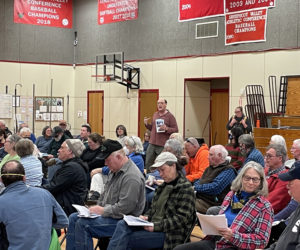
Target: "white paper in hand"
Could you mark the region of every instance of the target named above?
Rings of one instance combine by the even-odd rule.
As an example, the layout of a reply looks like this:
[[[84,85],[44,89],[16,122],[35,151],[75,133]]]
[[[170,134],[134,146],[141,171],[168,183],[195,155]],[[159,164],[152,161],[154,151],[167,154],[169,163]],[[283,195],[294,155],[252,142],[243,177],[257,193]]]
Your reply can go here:
[[[138,217],[136,217],[129,215],[124,215],[124,218],[123,218],[126,223],[130,226],[154,226],[154,224],[145,220],[142,219]]]
[[[93,218],[95,218],[100,216],[102,215],[94,214],[90,213],[89,209],[87,207],[79,205],[72,204],[72,206],[76,209],[78,213],[78,217]]]
[[[220,235],[218,232],[217,228],[226,228],[228,227],[227,220],[225,216],[225,214],[219,215],[206,215],[198,213],[197,214],[198,218],[200,222],[202,231],[206,235]]]

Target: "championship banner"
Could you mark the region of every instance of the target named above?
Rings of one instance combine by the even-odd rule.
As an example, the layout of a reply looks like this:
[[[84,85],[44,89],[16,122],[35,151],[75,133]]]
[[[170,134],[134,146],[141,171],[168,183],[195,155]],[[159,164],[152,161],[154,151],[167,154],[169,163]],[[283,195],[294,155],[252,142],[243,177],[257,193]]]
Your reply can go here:
[[[123,1],[115,0],[98,0],[98,23],[99,25],[117,22],[136,19],[138,18],[138,0],[121,0]]]
[[[239,11],[251,10],[254,9],[264,8],[268,8],[275,7],[275,0],[225,0],[225,14]]]
[[[72,12],[73,14],[72,5],[72,0],[38,0],[40,1],[32,0],[14,0],[14,23],[20,23],[38,25],[55,27],[66,28],[72,28]]]
[[[267,13],[267,9],[262,9],[256,10],[241,12],[232,14],[226,14],[225,33],[226,34],[225,41],[225,45],[229,45],[233,44],[255,42],[266,41],[266,33]]]
[[[224,15],[224,0],[180,0],[179,3],[179,21],[186,21],[203,18]]]

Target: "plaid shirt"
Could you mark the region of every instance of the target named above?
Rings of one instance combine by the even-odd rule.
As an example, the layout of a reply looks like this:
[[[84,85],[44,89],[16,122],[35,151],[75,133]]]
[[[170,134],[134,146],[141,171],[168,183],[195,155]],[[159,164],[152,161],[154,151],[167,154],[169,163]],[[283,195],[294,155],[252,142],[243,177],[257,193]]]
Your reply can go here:
[[[256,197],[248,201],[237,215],[232,224],[230,228],[232,229],[233,234],[232,238],[228,241],[223,238],[216,243],[216,249],[221,249],[230,247],[234,246],[239,248],[237,249],[254,249],[258,248],[263,249],[267,245],[269,238],[271,230],[273,218],[273,210],[270,203],[266,198],[261,196]],[[226,196],[221,207],[220,214],[223,214],[230,205],[234,192],[230,191]]]
[[[175,185],[170,193],[167,201],[165,205],[164,218],[159,222],[154,222],[154,231],[165,232],[166,234],[163,250],[171,250],[175,248],[178,244],[183,244],[188,232],[192,225],[195,217],[195,198],[194,191],[191,184],[185,177],[180,174],[179,178],[176,185]],[[164,183],[156,189],[152,204],[151,209],[145,214],[149,216],[149,222],[151,219],[155,213],[157,208],[157,203],[159,196],[162,192],[167,183]]]

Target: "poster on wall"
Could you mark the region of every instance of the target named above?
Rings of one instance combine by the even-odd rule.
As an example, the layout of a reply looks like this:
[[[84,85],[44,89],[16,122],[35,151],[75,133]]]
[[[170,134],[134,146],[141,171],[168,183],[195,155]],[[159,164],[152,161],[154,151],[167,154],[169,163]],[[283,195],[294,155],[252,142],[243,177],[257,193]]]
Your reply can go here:
[[[180,0],[179,3],[179,21],[186,21],[216,16],[220,16],[224,15],[224,0]]]
[[[56,27],[63,28],[72,28],[72,15],[73,11],[72,6],[72,0],[42,0],[38,1],[32,0],[14,0],[14,22],[19,23],[37,25]]]
[[[259,9],[261,10],[256,10],[240,12],[226,15],[225,30],[225,44],[228,45],[243,43],[255,42],[266,41],[266,33],[267,13],[267,9]]]
[[[98,0],[98,23],[99,25],[117,22],[131,20],[137,19],[138,17],[138,0],[124,0],[120,1],[112,0]]]
[[[62,97],[35,97],[35,120],[38,121],[49,121],[51,117],[52,122],[53,121],[58,121],[63,119],[63,115],[64,109],[63,104],[64,106],[64,98]]]
[[[266,8],[270,8],[275,7],[275,0],[225,0],[225,13],[230,13],[240,11],[250,10],[257,9]]]
[[[0,100],[1,98],[0,107],[0,118],[12,118],[12,95],[2,94],[0,94]]]

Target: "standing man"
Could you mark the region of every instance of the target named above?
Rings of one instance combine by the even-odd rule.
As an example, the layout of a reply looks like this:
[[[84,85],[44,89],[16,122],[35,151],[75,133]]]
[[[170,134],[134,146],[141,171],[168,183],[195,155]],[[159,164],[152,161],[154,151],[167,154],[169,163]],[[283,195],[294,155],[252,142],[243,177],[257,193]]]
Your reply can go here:
[[[164,147],[165,142],[169,139],[169,136],[173,133],[178,132],[178,128],[176,120],[174,116],[167,109],[167,100],[160,98],[157,103],[157,107],[158,111],[154,113],[151,123],[148,122],[150,118],[146,117],[144,119],[144,123],[146,128],[151,131],[150,139],[146,154],[146,164],[145,164],[147,171],[149,171],[154,162],[156,157],[161,153]]]
[[[249,119],[243,113],[243,108],[240,106],[235,109],[235,115],[232,116],[226,126],[226,127],[229,132],[233,127],[241,127],[244,133],[248,133],[252,132],[252,127]]]
[[[209,149],[207,145],[203,142],[200,146],[196,138],[190,137],[184,142],[186,152],[189,157],[189,161],[185,168],[186,173],[186,177],[189,181],[193,183],[196,180],[201,178],[205,169],[209,166],[209,162],[208,158],[209,154]]]
[[[267,198],[272,205],[275,214],[281,211],[289,202],[291,198],[288,193],[287,182],[281,180],[277,177],[282,173],[287,172],[284,164],[286,157],[286,151],[283,145],[277,144],[272,144],[267,147],[267,151],[265,155],[265,163],[266,161],[265,173],[268,184],[268,189],[269,193]]]
[[[6,188],[0,196],[0,222],[4,224],[6,228],[7,237],[9,244],[9,249],[21,250],[29,249],[34,250],[49,249],[51,238],[51,233],[52,227],[60,229],[68,226],[68,219],[61,207],[49,192],[40,188],[27,186],[25,183],[26,179],[24,167],[19,161],[8,161],[1,169],[1,179]],[[56,218],[52,218],[54,214]]]
[[[110,237],[113,235],[118,221],[123,218],[123,214],[128,215],[139,216],[143,211],[145,204],[145,184],[143,175],[133,162],[126,156],[122,146],[118,141],[108,139],[103,143],[102,152],[98,157],[105,160],[105,164],[109,167],[110,171],[106,185],[103,193],[98,201],[98,205],[90,207],[90,212],[101,216],[93,219],[87,218],[82,218],[78,217],[78,213],[74,213],[69,217],[70,223],[67,234],[67,250],[80,249],[84,250],[89,249],[93,249],[93,238]]]

